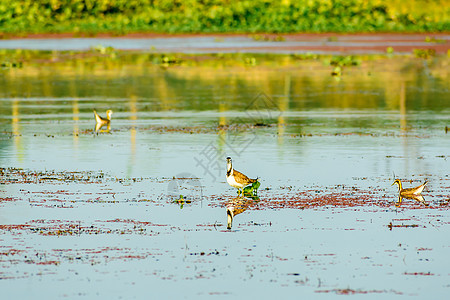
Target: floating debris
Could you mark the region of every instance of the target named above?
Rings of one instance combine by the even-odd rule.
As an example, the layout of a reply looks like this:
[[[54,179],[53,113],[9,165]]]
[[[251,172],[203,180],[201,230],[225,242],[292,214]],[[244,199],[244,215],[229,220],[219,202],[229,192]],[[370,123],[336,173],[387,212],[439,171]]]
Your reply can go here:
[[[100,183],[107,179],[112,179],[101,172],[62,171],[35,171],[17,168],[0,168],[0,184],[15,184],[33,183],[38,184],[48,182],[57,182],[66,183],[70,182],[87,183]]]
[[[363,290],[355,290],[348,288],[344,289],[340,289],[326,290],[317,290],[316,293],[335,293],[339,295],[346,295],[365,294],[369,294],[376,293],[374,294],[383,293],[393,293],[399,295],[403,295],[403,293],[391,290],[392,291],[378,290],[371,290],[367,291]]]
[[[416,228],[420,226],[416,224],[407,225],[405,224],[397,225],[393,225],[391,221],[387,226],[391,231],[394,228]]]

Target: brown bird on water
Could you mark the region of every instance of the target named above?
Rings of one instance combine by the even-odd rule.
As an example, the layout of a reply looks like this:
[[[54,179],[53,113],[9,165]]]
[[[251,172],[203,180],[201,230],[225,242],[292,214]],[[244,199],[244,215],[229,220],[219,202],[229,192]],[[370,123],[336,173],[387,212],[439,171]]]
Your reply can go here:
[[[258,181],[258,178],[254,179],[251,179],[245,175],[238,171],[233,169],[232,165],[232,161],[231,157],[227,157],[227,171],[226,178],[227,176],[227,181],[229,185],[238,189],[238,195],[241,191],[243,196],[243,188],[248,185]]]
[[[422,185],[412,188],[408,188],[404,189],[403,190],[401,181],[399,179],[395,179],[394,183],[391,185],[397,184],[398,186],[399,195],[404,197],[416,195],[420,195],[428,181],[425,181]]]
[[[395,179],[394,183],[391,185],[397,184],[398,186],[399,198],[397,202],[395,204],[396,207],[400,207],[401,204],[403,199],[412,199],[424,204],[424,205],[428,206],[429,204],[426,203],[425,200],[421,194],[421,193],[425,187],[425,186],[428,182],[429,181],[425,181],[422,185],[412,188],[403,189],[401,181],[399,179]]]

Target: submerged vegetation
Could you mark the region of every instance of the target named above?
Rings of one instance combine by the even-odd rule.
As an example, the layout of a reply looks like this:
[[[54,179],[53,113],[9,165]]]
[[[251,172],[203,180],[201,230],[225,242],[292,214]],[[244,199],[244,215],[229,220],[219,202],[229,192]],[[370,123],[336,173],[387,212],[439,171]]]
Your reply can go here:
[[[88,0],[28,0],[18,1],[0,0],[0,30],[5,38],[10,34],[45,33],[57,33],[68,32],[83,35],[94,35],[98,33],[107,33],[119,35],[135,32],[153,32],[176,33],[260,32],[275,33],[302,32],[429,32],[449,31],[450,26],[450,9],[445,0],[413,0],[409,1],[397,0],[357,0],[341,1],[319,0],[302,0],[298,1],[284,0],[269,1],[265,0],[247,1],[230,0],[224,1],[215,0],[209,1],[190,0],[186,1],[150,0],[134,1]]]

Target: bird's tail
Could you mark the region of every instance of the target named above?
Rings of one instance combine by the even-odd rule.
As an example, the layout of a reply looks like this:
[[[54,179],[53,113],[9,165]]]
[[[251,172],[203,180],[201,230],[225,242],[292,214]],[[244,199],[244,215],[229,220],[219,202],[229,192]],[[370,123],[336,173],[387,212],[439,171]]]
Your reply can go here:
[[[95,119],[97,123],[100,123],[102,121],[100,116],[98,114],[95,109],[93,110]]]

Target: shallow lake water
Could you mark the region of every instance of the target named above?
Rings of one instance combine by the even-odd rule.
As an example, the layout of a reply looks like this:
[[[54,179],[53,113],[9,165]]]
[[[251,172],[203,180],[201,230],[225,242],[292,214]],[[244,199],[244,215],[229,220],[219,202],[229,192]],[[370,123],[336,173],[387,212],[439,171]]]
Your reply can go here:
[[[197,35],[183,34],[179,35],[155,34],[130,34],[120,37],[103,36],[91,37],[70,37],[70,34],[54,35],[33,35],[26,37],[4,38],[0,42],[0,49],[21,49],[44,50],[88,50],[99,45],[124,50],[136,50],[166,53],[266,53],[294,54],[304,52],[344,54],[384,54],[389,46],[394,49],[396,53],[410,53],[415,49],[434,49],[437,53],[446,54],[450,35],[443,33],[377,34],[334,34],[330,33],[320,34],[227,34],[213,34]]]
[[[152,296],[176,298],[285,297],[329,298],[338,295],[359,295],[365,298],[406,296],[444,298],[450,291],[449,231],[450,109],[448,57],[420,59],[407,56],[363,57],[357,66],[343,66],[342,74],[331,76],[334,67],[326,64],[330,57],[321,59],[290,56],[235,55],[231,57],[177,55],[169,58],[142,53],[104,53],[100,56],[78,52],[44,52],[26,55],[22,68],[2,69],[0,81],[0,287],[4,295],[26,298],[43,295],[47,298],[140,298]],[[233,157],[233,167],[252,178],[258,177],[261,184],[256,196],[240,198],[225,179],[227,155]],[[398,203],[397,187],[392,185],[394,177],[403,180],[406,188],[429,181],[423,193],[425,204],[408,198]],[[105,117],[107,108],[113,110],[111,126],[96,133],[93,108]],[[230,207],[236,210],[231,229],[227,229],[227,211]],[[12,55],[10,61],[21,60]]]

